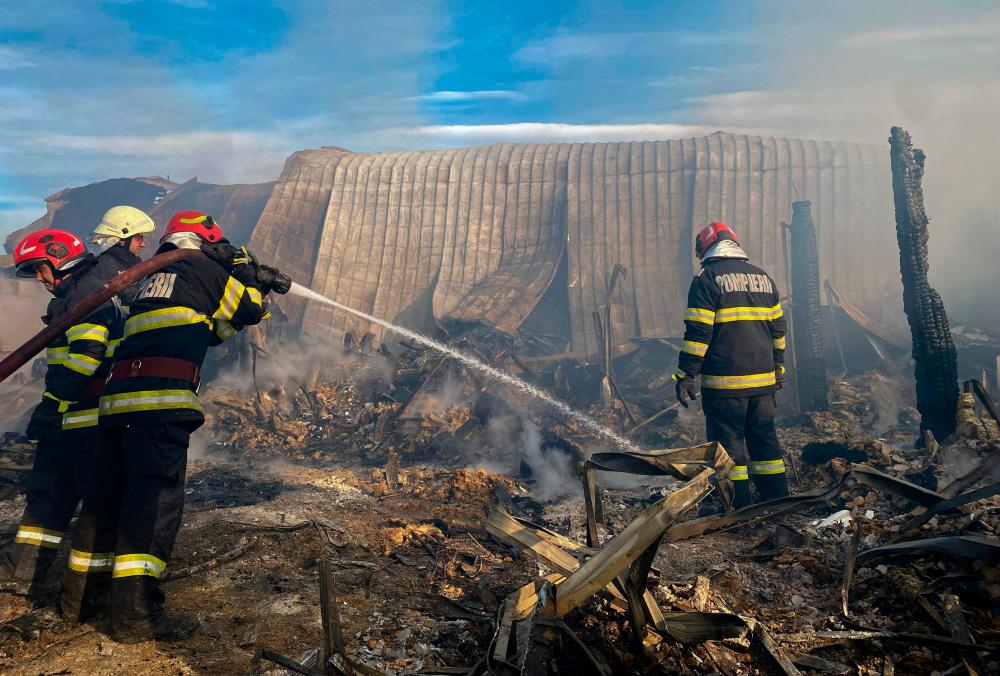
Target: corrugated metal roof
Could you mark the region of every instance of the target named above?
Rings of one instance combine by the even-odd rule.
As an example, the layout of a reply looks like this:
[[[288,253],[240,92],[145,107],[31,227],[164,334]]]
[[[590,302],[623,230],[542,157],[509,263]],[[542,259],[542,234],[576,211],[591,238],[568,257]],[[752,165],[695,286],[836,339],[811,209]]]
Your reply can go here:
[[[617,262],[629,270],[613,316],[617,338],[679,336],[688,285],[695,270],[693,239],[707,222],[722,219],[735,228],[754,261],[769,270],[783,289],[786,285],[779,222],[790,220],[791,201],[811,199],[820,240],[822,272],[854,302],[879,317],[883,298],[898,280],[892,266],[885,265],[884,248],[894,246],[888,159],[873,146],[719,134],[674,141],[584,144],[506,144],[438,151],[365,154],[333,149],[300,151],[288,159],[254,234],[253,247],[314,290],[363,311],[425,330],[431,322],[482,322],[513,334],[529,315],[551,282],[562,255],[568,255],[567,298],[573,351],[592,353],[596,348],[591,314],[605,305],[609,277]],[[381,332],[347,315],[310,306],[303,316],[303,329],[318,335]],[[291,316],[297,319],[304,308],[290,299]]]

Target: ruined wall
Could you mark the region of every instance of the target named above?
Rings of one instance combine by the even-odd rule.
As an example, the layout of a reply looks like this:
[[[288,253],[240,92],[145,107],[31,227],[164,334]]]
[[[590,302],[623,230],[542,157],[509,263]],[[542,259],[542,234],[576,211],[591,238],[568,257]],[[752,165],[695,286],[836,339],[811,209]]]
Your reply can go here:
[[[432,322],[483,322],[513,333],[530,314],[552,279],[563,253],[568,256],[567,299],[571,324],[564,329],[574,352],[594,353],[596,347],[591,315],[605,303],[608,278],[618,261],[628,268],[622,305],[614,315],[616,338],[680,336],[688,286],[695,269],[692,243],[699,228],[718,218],[735,227],[753,261],[769,270],[783,290],[787,288],[779,222],[790,220],[792,200],[812,200],[819,239],[822,275],[874,317],[884,317],[884,299],[898,287],[898,275],[884,260],[893,250],[890,183],[887,156],[873,146],[716,134],[701,138],[655,142],[532,145],[508,144],[440,151],[366,154],[333,149],[302,151],[289,158],[254,233],[252,245],[315,290],[364,311],[422,329]],[[378,331],[325,308],[294,306],[291,315],[302,318],[304,330],[318,335]]]
[[[157,225],[157,239],[172,215],[180,210],[197,210],[211,215],[222,226],[227,238],[233,243],[241,245],[248,243],[254,227],[258,221],[270,195],[274,183],[221,185],[202,183],[193,178],[170,191],[147,212]]]
[[[50,227],[68,230],[84,240],[99,222],[106,210],[115,205],[129,205],[148,212],[166,193],[177,185],[163,179],[153,178],[114,178],[77,187],[67,188],[45,198],[46,214],[28,225],[9,234],[4,242],[7,253],[11,253],[17,242],[30,233]]]

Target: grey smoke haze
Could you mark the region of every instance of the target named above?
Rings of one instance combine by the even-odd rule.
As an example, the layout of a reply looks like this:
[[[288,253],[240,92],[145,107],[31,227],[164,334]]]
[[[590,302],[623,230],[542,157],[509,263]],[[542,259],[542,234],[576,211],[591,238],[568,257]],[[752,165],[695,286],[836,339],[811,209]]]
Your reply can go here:
[[[931,281],[942,294],[952,319],[1000,329],[995,299],[1000,297],[1000,276],[994,266],[1000,251],[1000,136],[996,129],[996,112],[1000,107],[1000,8],[989,2],[894,2],[760,3],[759,10],[772,18],[777,40],[769,44],[771,67],[760,73],[762,86],[746,92],[707,98],[705,115],[720,123],[779,128],[786,134],[815,138],[865,141],[882,144],[888,157],[886,140],[890,125],[904,126],[928,156],[924,183],[926,207],[931,221]],[[894,261],[897,253],[891,250],[886,256]]]

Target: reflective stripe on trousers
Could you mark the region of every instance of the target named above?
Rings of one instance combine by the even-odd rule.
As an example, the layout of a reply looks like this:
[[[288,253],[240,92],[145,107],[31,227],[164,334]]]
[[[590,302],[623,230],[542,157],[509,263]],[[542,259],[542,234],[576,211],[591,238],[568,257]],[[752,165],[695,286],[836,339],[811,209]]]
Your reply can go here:
[[[158,579],[167,566],[166,562],[159,558],[148,554],[128,554],[114,557],[113,572],[113,578],[117,578],[144,575]]]
[[[750,466],[752,475],[765,475],[780,474],[785,472],[785,467],[782,458],[777,460],[759,461],[752,461]]]
[[[733,481],[749,480],[748,469],[746,465],[735,465],[728,471],[727,478]]]
[[[69,569],[86,574],[91,573],[108,572],[112,571],[114,563],[114,552],[100,553],[83,552],[71,548],[68,565]]]
[[[21,525],[18,530],[14,542],[48,548],[58,548],[63,538],[62,532],[37,527]]]

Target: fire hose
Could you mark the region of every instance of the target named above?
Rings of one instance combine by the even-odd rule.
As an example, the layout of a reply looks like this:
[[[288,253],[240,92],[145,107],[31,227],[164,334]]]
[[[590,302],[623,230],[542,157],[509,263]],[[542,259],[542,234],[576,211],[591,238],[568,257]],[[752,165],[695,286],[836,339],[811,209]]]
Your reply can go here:
[[[68,312],[55,320],[41,331],[0,361],[0,382],[2,382],[34,357],[68,329],[93,312],[111,298],[130,286],[160,269],[185,258],[203,255],[201,251],[196,249],[175,249],[155,256],[132,267],[116,276],[99,289],[87,296]]]

